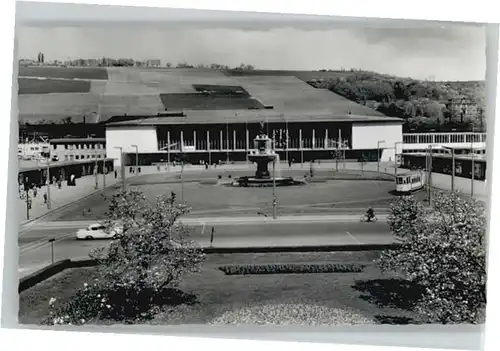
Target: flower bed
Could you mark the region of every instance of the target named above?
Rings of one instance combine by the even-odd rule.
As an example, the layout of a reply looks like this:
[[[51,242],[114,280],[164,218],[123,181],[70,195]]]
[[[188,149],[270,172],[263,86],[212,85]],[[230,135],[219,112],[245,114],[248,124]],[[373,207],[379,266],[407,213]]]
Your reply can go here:
[[[338,264],[334,263],[318,264],[277,264],[255,265],[239,265],[221,266],[217,268],[227,275],[241,275],[264,274],[296,274],[319,273],[358,273],[362,272],[366,265],[356,264]]]

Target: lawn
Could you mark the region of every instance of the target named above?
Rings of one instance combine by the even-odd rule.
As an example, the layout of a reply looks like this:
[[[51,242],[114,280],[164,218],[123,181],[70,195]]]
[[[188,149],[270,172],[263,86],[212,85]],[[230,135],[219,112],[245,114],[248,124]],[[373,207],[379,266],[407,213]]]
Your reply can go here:
[[[412,302],[415,298],[416,289],[384,275],[372,266],[367,267],[362,273],[292,274],[227,276],[219,270],[218,266],[227,264],[325,262],[346,263],[369,263],[377,256],[377,252],[343,252],[339,253],[254,254],[209,255],[200,273],[186,277],[179,287],[184,293],[195,295],[195,303],[174,305],[164,308],[151,323],[156,324],[297,324],[332,325],[417,322],[421,320],[419,316],[410,311]],[[86,282],[90,282],[95,276],[95,268],[82,268],[64,272],[20,294],[20,306],[19,317],[20,323],[39,323],[48,312],[48,302],[51,297],[67,300]]]
[[[48,79],[24,78],[18,78],[19,86],[19,94],[38,94],[61,93],[89,93],[91,85],[89,81],[81,80],[70,80]]]
[[[50,67],[28,66],[20,66],[18,76],[21,77],[37,77],[54,78],[58,78],[75,79],[73,78],[92,80],[94,79],[99,80],[108,80],[108,74],[106,68],[61,67]]]

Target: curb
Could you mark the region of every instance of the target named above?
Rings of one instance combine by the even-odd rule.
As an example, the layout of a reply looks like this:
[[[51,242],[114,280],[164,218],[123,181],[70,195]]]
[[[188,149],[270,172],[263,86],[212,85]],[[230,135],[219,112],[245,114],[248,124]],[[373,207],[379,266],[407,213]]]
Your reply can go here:
[[[397,248],[401,244],[394,243],[392,244],[374,244],[352,245],[337,245],[315,246],[295,246],[285,247],[281,246],[271,247],[243,247],[237,248],[227,247],[229,248],[214,247],[202,248],[203,252],[208,255],[213,254],[227,254],[250,253],[277,253],[322,252],[331,252],[354,251],[358,252],[365,251],[379,251]],[[77,260],[65,259],[51,264],[20,279],[19,281],[18,292],[20,293],[48,279],[65,270],[73,268],[80,268],[97,266],[98,262],[93,259],[81,259]]]

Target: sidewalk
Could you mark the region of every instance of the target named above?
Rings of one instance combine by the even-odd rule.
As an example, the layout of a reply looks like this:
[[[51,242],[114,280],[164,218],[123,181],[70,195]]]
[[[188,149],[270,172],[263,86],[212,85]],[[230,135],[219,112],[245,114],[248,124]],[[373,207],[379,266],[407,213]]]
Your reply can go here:
[[[51,210],[47,209],[47,204],[45,204],[43,196],[47,191],[47,186],[44,186],[37,190],[37,195],[35,198],[30,190],[30,198],[32,201],[32,205],[29,214],[29,220],[27,217],[27,208],[26,199],[18,198],[18,208],[19,222],[21,225],[29,221],[38,218],[46,214],[51,211],[66,205],[103,189],[103,176],[101,173],[98,178],[98,189],[95,188],[95,176],[86,176],[76,179],[76,186],[68,186],[64,181],[61,189],[58,188],[56,184],[50,185]],[[116,180],[112,171],[111,173],[106,175],[106,187],[114,185],[122,181],[119,176]]]

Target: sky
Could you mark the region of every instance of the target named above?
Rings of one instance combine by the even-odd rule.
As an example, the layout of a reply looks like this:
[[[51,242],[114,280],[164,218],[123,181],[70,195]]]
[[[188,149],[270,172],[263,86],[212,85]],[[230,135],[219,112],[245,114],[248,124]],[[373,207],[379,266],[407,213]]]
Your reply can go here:
[[[200,64],[220,63],[233,67],[242,63],[251,64],[260,69],[305,70],[354,68],[419,79],[448,80],[484,80],[486,63],[486,33],[484,27],[479,25],[408,21],[404,22],[355,21],[336,18],[312,16],[290,16],[251,14],[232,14],[217,12],[190,10],[179,10],[166,12],[145,9],[141,12],[129,13],[109,7],[105,8],[97,5],[78,5],[93,9],[86,18],[81,11],[66,11],[66,17],[43,17],[40,11],[17,10],[18,58],[35,58],[38,52],[44,52],[46,60],[63,60],[79,58],[124,57],[140,60],[160,58],[162,62]],[[51,10],[50,14],[59,13]]]

